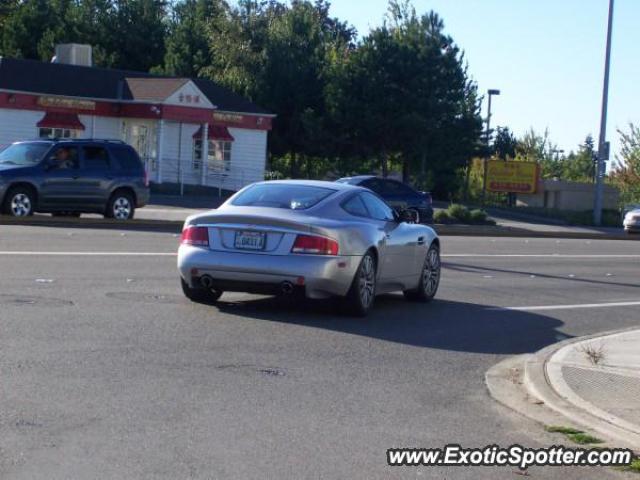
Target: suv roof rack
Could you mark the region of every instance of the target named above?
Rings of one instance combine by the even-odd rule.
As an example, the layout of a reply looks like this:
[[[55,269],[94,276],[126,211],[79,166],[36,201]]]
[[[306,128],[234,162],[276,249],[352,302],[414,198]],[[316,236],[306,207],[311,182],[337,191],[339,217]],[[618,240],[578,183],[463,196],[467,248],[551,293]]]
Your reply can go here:
[[[72,142],[77,143],[100,142],[106,142],[110,143],[127,144],[122,140],[118,139],[100,138],[84,138],[80,139],[74,138],[54,138],[50,139],[42,139],[47,140],[59,142]]]

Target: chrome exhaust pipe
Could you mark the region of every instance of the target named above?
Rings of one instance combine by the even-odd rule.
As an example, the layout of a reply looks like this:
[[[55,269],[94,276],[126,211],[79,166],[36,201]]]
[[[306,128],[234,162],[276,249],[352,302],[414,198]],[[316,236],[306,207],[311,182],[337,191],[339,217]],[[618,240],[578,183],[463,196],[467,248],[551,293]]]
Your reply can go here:
[[[294,287],[292,283],[288,281],[284,281],[281,285],[281,293],[284,295],[289,295],[293,293]]]
[[[200,282],[203,287],[208,289],[212,287],[213,283],[213,278],[208,275],[204,275],[200,278]]]

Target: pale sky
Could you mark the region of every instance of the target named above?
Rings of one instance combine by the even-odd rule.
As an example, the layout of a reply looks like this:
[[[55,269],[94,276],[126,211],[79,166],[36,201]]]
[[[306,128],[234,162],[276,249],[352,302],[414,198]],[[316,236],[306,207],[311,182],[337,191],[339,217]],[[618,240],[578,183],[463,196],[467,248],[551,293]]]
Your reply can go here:
[[[477,82],[481,93],[492,87],[501,90],[501,96],[493,98],[492,125],[508,126],[519,136],[531,127],[540,132],[549,127],[551,139],[567,152],[582,142],[587,134],[591,132],[597,144],[602,93],[608,0],[413,0],[418,14],[434,9],[443,18],[446,31],[466,53],[470,73]],[[640,0],[615,0],[608,124],[607,135],[614,151],[618,151],[619,137],[616,128],[625,128],[629,121],[640,124],[640,56],[637,49],[640,44]],[[348,21],[363,35],[373,26],[381,24],[387,5],[387,0],[332,0],[332,15]],[[483,117],[486,113],[486,101],[483,107]]]

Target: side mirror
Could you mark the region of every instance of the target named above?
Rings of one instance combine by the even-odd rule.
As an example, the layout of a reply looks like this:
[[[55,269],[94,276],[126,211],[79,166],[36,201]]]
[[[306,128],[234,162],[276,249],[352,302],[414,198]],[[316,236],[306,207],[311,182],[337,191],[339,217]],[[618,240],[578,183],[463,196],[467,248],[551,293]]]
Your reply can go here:
[[[399,214],[399,218],[400,222],[408,223],[412,223],[416,224],[419,223],[419,214],[417,210],[413,209],[402,209]]]

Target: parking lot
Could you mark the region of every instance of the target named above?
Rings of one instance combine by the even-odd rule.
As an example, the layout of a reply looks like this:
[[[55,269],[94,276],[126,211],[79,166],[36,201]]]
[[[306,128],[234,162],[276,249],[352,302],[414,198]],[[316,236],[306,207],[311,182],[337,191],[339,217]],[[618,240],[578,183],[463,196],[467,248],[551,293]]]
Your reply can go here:
[[[489,444],[539,446],[563,442],[561,437],[495,403],[484,386],[485,371],[506,356],[534,351],[565,338],[638,325],[640,251],[636,242],[593,240],[443,237],[443,279],[435,302],[427,305],[406,303],[401,294],[381,296],[367,319],[346,317],[335,302],[290,303],[253,295],[226,292],[217,307],[190,303],[181,294],[175,263],[176,234],[125,230],[3,226],[0,241],[0,367],[2,386],[0,405],[0,478],[49,479],[86,478],[451,478],[453,469],[386,467],[385,451],[392,447],[440,447],[452,442],[475,448]],[[618,478],[624,475],[609,468],[535,468],[528,473],[539,478]],[[456,468],[455,478],[513,478],[511,469]]]

